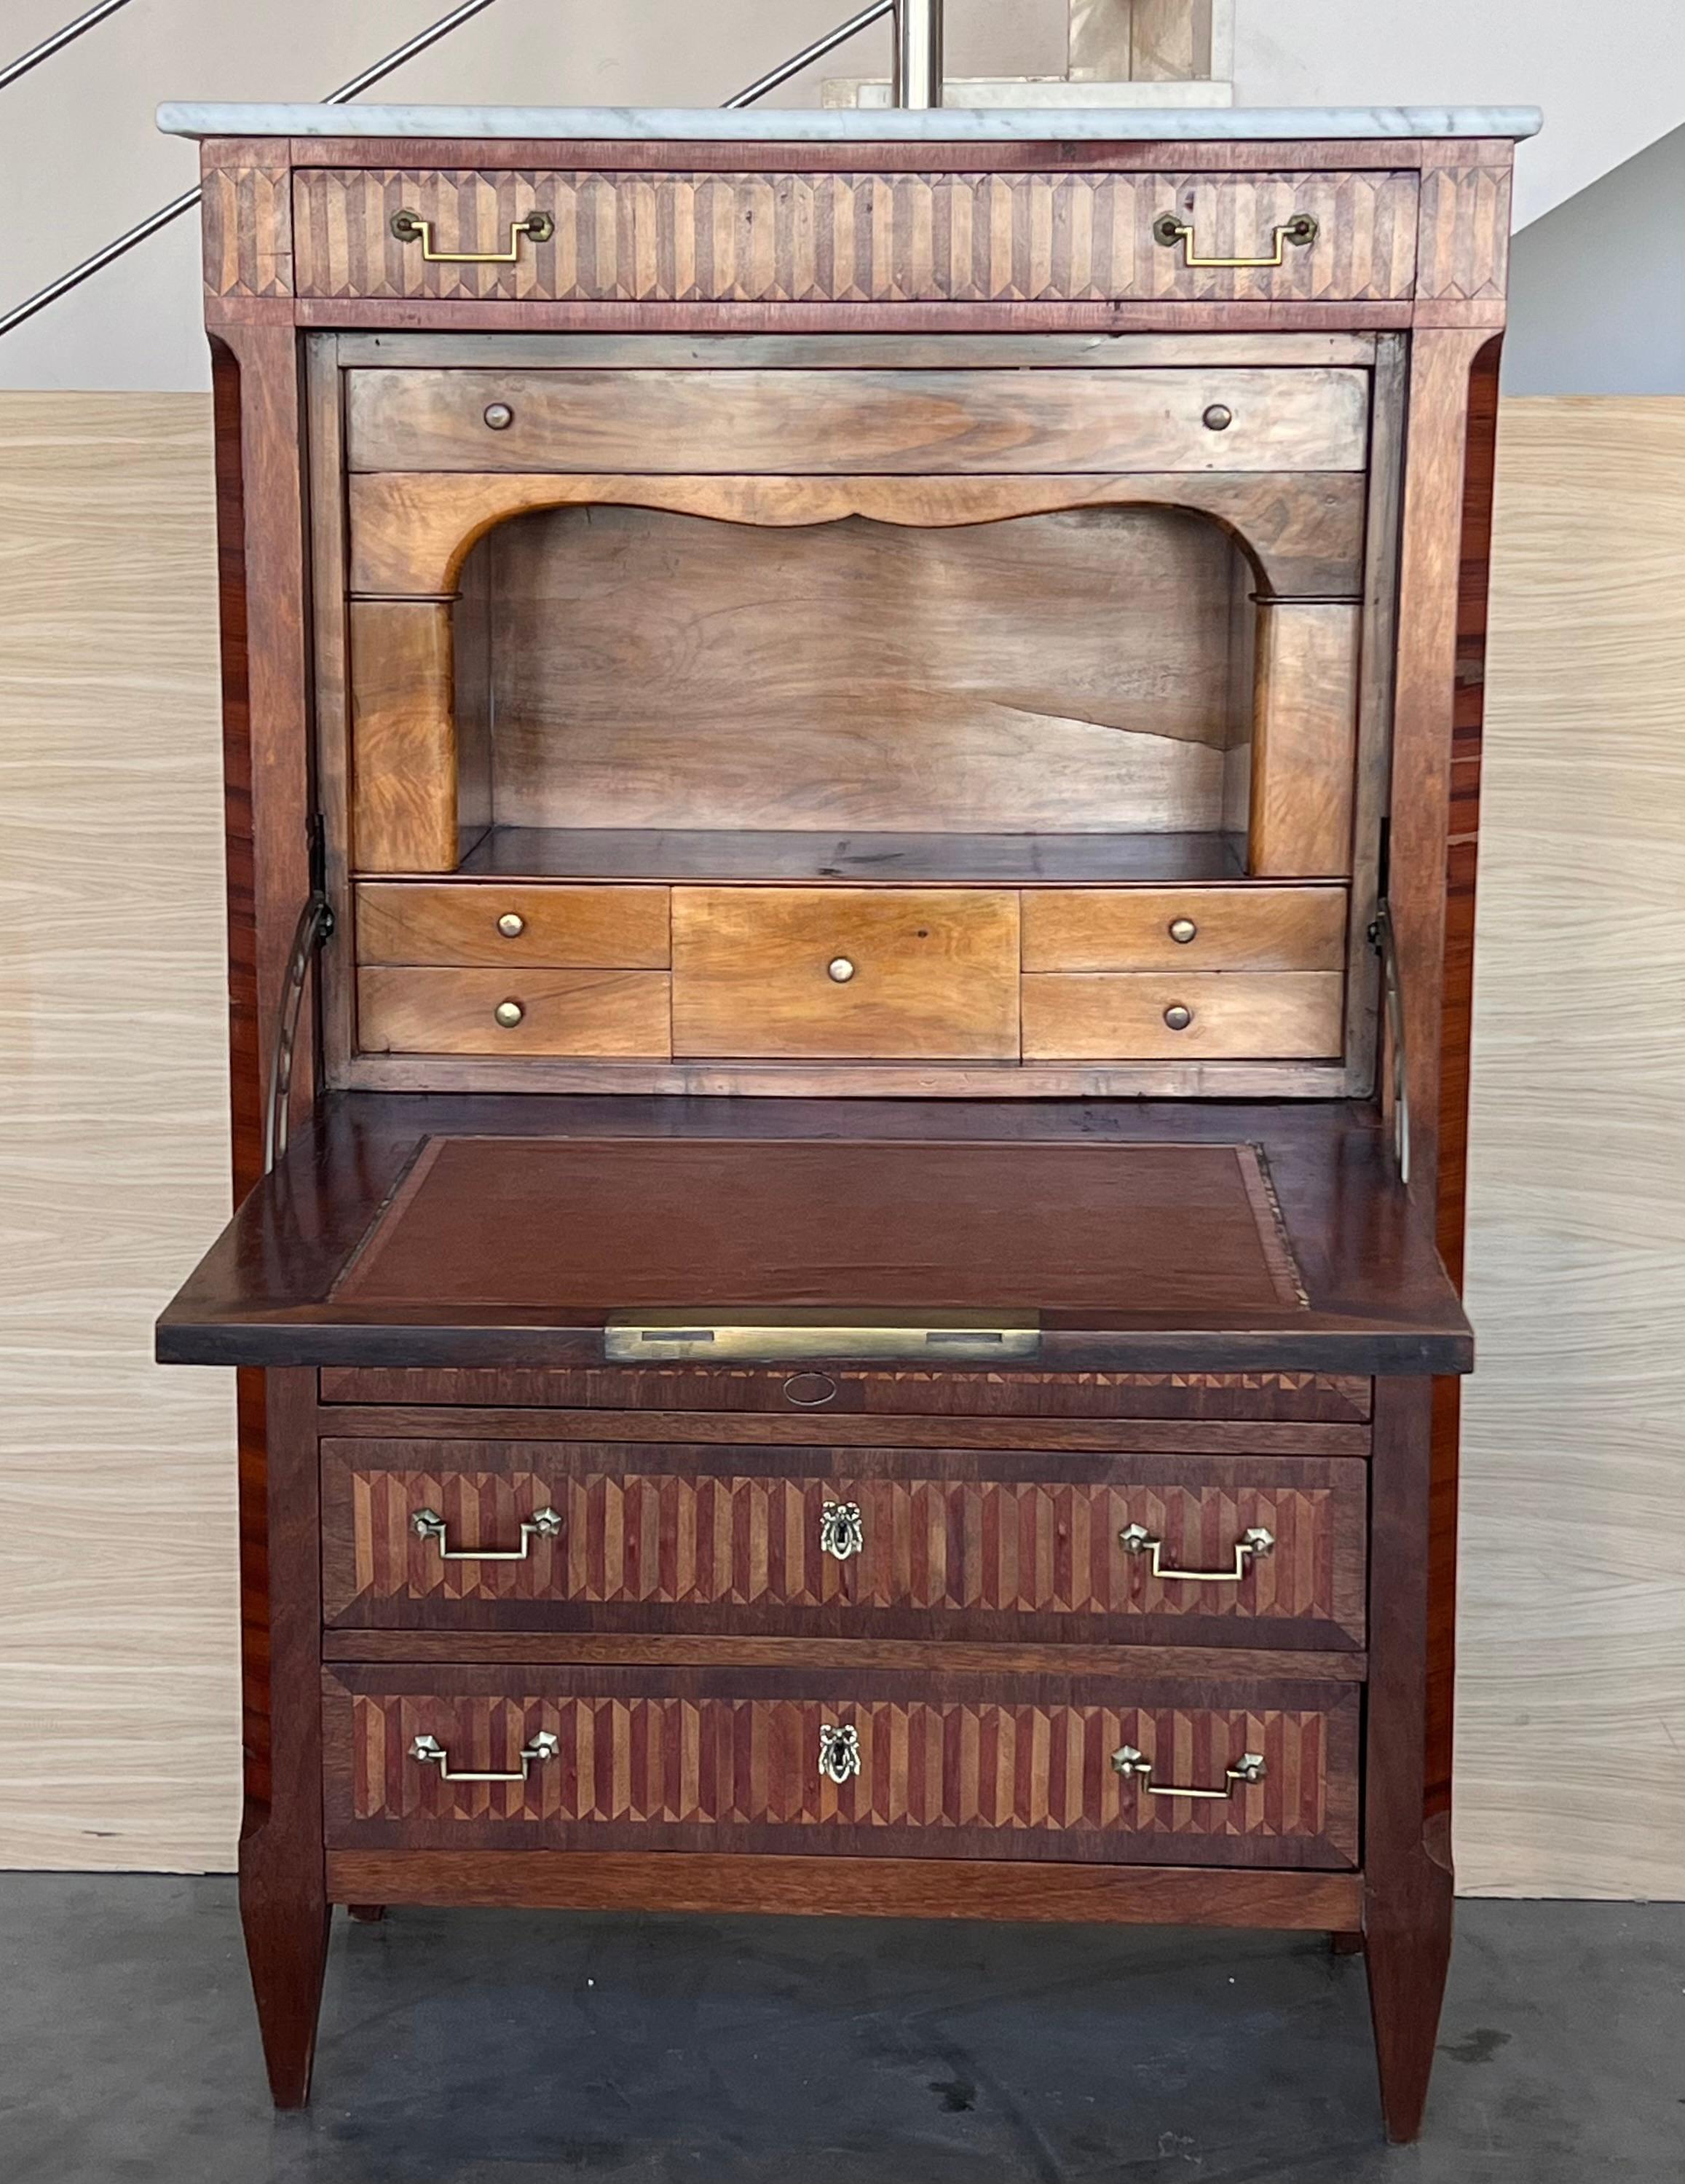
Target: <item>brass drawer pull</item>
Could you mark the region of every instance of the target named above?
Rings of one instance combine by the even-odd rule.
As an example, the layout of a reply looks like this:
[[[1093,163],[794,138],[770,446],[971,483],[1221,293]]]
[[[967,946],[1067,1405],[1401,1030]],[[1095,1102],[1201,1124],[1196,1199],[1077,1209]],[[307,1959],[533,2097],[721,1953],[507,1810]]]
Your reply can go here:
[[[519,1000],[510,998],[498,1003],[493,1011],[494,1020],[501,1028],[509,1029],[518,1027],[525,1018],[526,1009]]]
[[[833,983],[841,984],[848,983],[854,978],[857,967],[853,961],[845,956],[837,956],[827,964],[827,974]]]
[[[437,1765],[442,1779],[448,1782],[478,1783],[498,1783],[526,1781],[532,1765],[556,1758],[559,1751],[559,1739],[554,1732],[541,1731],[535,1735],[520,1754],[521,1763],[518,1770],[504,1772],[454,1771],[450,1768],[448,1750],[430,1735],[419,1735],[410,1746],[409,1756],[416,1762]]]
[[[521,914],[513,911],[506,911],[498,916],[496,922],[498,933],[506,939],[518,938],[526,931],[526,920]]]
[[[863,1552],[865,1544],[862,1513],[857,1502],[842,1503],[827,1500],[822,1505],[819,1540],[823,1552],[842,1563]]]
[[[1254,1784],[1263,1779],[1266,1772],[1264,1757],[1254,1752],[1244,1752],[1239,1761],[1226,1769],[1224,1786],[1217,1789],[1154,1783],[1151,1779],[1154,1763],[1136,1747],[1126,1744],[1112,1755],[1111,1763],[1115,1771],[1126,1779],[1135,1777],[1143,1790],[1153,1795],[1198,1800],[1225,1800],[1232,1797],[1236,1784]]]
[[[837,1726],[822,1724],[819,1736],[819,1769],[821,1778],[840,1785],[861,1774],[862,1762],[857,1730],[852,1725]]]
[[[391,233],[402,242],[420,240],[424,261],[431,263],[511,265],[517,262],[522,236],[538,242],[548,241],[554,232],[554,220],[549,213],[537,210],[510,222],[508,248],[493,252],[441,252],[433,248],[433,224],[405,208],[392,214],[389,226]]]
[[[420,1538],[437,1540],[441,1559],[446,1562],[516,1562],[528,1559],[532,1538],[557,1538],[563,1530],[563,1519],[553,1507],[546,1507],[520,1524],[520,1546],[508,1550],[453,1550],[448,1546],[446,1521],[431,1508],[419,1509],[411,1518],[412,1528]]]
[[[1141,1524],[1132,1523],[1119,1532],[1119,1544],[1128,1552],[1137,1555],[1151,1552],[1150,1574],[1154,1579],[1204,1583],[1236,1583],[1245,1578],[1251,1559],[1270,1554],[1275,1544],[1272,1534],[1263,1527],[1248,1528],[1235,1545],[1233,1568],[1225,1570],[1207,1571],[1167,1568],[1161,1563],[1163,1541],[1151,1535]]]
[[[1314,242],[1319,231],[1318,223],[1313,216],[1302,213],[1274,228],[1274,254],[1267,256],[1208,256],[1197,254],[1195,231],[1192,224],[1179,220],[1173,213],[1165,213],[1154,220],[1152,232],[1158,244],[1169,248],[1182,244],[1183,265],[1191,269],[1237,269],[1268,270],[1282,266],[1286,245],[1304,248]]]
[[[1197,938],[1198,928],[1196,921],[1186,916],[1180,916],[1171,920],[1166,928],[1171,939],[1178,944],[1189,944]]]
[[[1187,1029],[1193,1022],[1193,1011],[1184,1004],[1174,1003],[1163,1011],[1163,1021],[1170,1030],[1179,1033]]]

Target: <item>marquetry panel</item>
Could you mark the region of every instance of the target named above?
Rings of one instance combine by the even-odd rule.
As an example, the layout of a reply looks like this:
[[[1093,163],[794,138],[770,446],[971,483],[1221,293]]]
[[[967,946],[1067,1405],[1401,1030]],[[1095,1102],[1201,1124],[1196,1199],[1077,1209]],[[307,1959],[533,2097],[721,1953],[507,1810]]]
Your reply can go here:
[[[1416,176],[1412,172],[1232,174],[678,174],[309,169],[294,180],[300,294],[312,297],[664,301],[1393,300],[1410,296],[1415,276]],[[1197,255],[1268,255],[1278,226],[1304,213],[1319,223],[1315,243],[1287,249],[1279,269],[1194,269],[1152,236],[1154,220],[1170,211],[1195,226]],[[420,242],[400,242],[389,226],[400,209],[432,223],[435,248],[450,252],[506,250],[513,222],[541,210],[556,223],[549,240],[521,239],[513,265],[427,264]]]
[[[640,1451],[527,1446],[497,1451],[463,1444],[456,1463],[418,1458],[425,1447],[337,1442],[325,1446],[325,1610],[330,1620],[542,1625],[555,1619],[542,1610],[606,1606],[658,1612],[616,1620],[668,1628],[667,1609],[750,1610],[729,1627],[785,1629],[834,1629],[901,1627],[906,1609],[936,1613],[941,1628],[983,1635],[977,1618],[1047,1618],[1048,1635],[1071,1618],[1216,1618],[1221,1624],[1304,1624],[1320,1643],[1362,1641],[1364,1468],[1360,1462],[1163,1462],[1108,1465],[1116,1479],[863,1475],[840,1451],[833,1471],[708,1472],[705,1451],[671,1451],[672,1468],[639,1468]],[[1165,1569],[1232,1570],[1237,1545],[1253,1527],[1270,1532],[1274,1548],[1247,1562],[1239,1581],[1154,1578],[1150,1554],[1128,1552],[1119,1535],[1133,1524],[1162,1542]],[[841,1561],[826,1550],[821,1532],[827,1503],[859,1510],[860,1551]],[[441,1515],[452,1550],[526,1551],[522,1560],[448,1560],[413,1524],[418,1510]],[[522,1525],[543,1510],[561,1519],[557,1536],[523,1536]]]
[[[330,1736],[348,1747],[329,1795],[330,1841],[637,1841],[718,1846],[720,1830],[742,1846],[949,1855],[979,1844],[998,1857],[1172,1857],[1191,1862],[1339,1864],[1355,1861],[1354,1800],[1350,1777],[1357,1694],[1326,1692],[1310,1703],[1133,1703],[993,1696],[853,1697],[841,1679],[828,1691],[778,1696],[537,1690],[516,1681],[508,1691],[359,1691]],[[1246,1752],[1264,1757],[1265,1777],[1214,1800],[1159,1797],[1114,1770],[1111,1754],[1127,1745],[1152,1758],[1157,1780],[1177,1786],[1219,1786]],[[523,1749],[547,1732],[559,1747],[514,1782],[453,1783],[410,1752],[418,1736],[435,1738],[455,1771],[516,1771]],[[820,1730],[854,1728],[862,1762],[858,1776],[839,1784],[820,1773]]]
[[[277,297],[293,292],[290,176],[284,164],[277,169],[248,164],[206,170],[203,181],[203,231],[205,287],[209,294],[220,297]]]
[[[1248,1418],[1361,1424],[1371,1415],[1371,1383],[1363,1377],[1312,1373],[945,1373],[916,1369],[838,1368],[826,1373],[681,1367],[409,1370],[328,1368],[321,1373],[321,1400],[329,1404],[479,1405],[711,1412],[837,1412],[854,1413],[1013,1417]]]
[[[1511,168],[1507,156],[1494,164],[1426,168],[1421,177],[1419,265],[1415,294],[1421,300],[1501,301],[1506,291],[1510,226]]]

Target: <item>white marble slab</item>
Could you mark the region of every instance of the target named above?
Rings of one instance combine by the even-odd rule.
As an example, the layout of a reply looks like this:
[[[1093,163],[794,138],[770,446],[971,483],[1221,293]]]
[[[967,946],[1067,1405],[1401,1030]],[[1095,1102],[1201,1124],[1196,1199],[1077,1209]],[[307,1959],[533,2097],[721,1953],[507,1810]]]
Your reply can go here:
[[[158,110],[162,131],[192,137],[374,137],[425,139],[665,140],[757,142],[1046,141],[1049,142],[1376,140],[1396,138],[1525,138],[1537,132],[1542,118],[1537,109],[1522,106],[1226,109],[1027,109],[854,111],[809,109],[750,109],[164,103]]]

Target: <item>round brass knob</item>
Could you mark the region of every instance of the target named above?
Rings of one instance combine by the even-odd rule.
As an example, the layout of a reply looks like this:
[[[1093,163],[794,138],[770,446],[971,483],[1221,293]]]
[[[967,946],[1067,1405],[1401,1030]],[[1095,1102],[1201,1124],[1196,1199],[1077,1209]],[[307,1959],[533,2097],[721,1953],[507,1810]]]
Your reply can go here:
[[[1163,1020],[1167,1028],[1175,1032],[1180,1032],[1187,1028],[1193,1022],[1193,1011],[1181,1004],[1174,1004],[1165,1009],[1163,1015]]]
[[[514,413],[511,406],[501,402],[494,402],[487,406],[483,413],[485,425],[496,432],[506,429],[513,423]]]
[[[1233,411],[1225,404],[1215,404],[1206,408],[1203,415],[1203,422],[1207,428],[1214,432],[1226,431],[1233,422]]]
[[[1170,922],[1167,928],[1169,935],[1175,943],[1184,944],[1191,943],[1197,937],[1198,927],[1194,920],[1186,916],[1178,916]]]
[[[526,930],[526,919],[518,912],[509,911],[500,915],[497,921],[497,928],[500,934],[509,939],[520,937]]]
[[[498,1003],[494,1011],[495,1020],[499,1026],[505,1028],[512,1028],[522,1022],[526,1012],[523,1005],[512,998]]]
[[[856,967],[852,961],[844,956],[839,956],[831,960],[827,967],[827,974],[832,981],[840,984],[846,983],[854,977]]]

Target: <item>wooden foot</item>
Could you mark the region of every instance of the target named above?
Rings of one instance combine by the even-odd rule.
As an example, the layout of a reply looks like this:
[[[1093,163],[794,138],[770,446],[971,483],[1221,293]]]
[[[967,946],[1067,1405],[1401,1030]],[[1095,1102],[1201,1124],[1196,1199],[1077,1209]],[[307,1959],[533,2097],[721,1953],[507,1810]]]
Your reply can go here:
[[[242,1875],[242,1913],[248,1962],[272,2100],[278,2109],[296,2109],[308,2103],[328,1942],[329,1907],[321,1894],[291,1898],[264,1886],[262,1876]]]
[[[1376,1907],[1365,1927],[1365,1948],[1382,2109],[1387,2137],[1393,2143],[1410,2143],[1420,2133],[1433,2061],[1450,1950],[1452,1903],[1451,1876],[1424,1858],[1424,1872],[1404,1916],[1398,1907]]]
[[[353,1921],[364,1924],[380,1923],[384,1919],[386,1911],[386,1904],[351,1904],[347,1907],[349,1915]]]
[[[1364,1936],[1360,1930],[1331,1931],[1329,1937],[1330,1953],[1339,1957],[1362,1953],[1364,1947]]]

